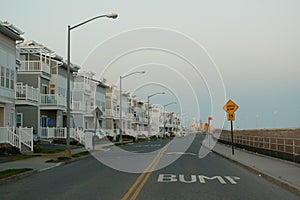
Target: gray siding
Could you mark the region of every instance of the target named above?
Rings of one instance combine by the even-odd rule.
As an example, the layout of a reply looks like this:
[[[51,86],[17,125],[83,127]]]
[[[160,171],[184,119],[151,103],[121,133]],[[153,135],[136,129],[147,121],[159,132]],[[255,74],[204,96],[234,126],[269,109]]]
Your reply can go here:
[[[23,83],[33,87],[35,88],[39,88],[38,81],[39,75],[37,74],[21,74],[23,75],[18,75],[17,78],[17,82],[23,82]]]
[[[22,106],[18,105],[17,107],[16,105],[16,113],[23,113],[23,127],[31,127],[38,132],[38,117],[39,119],[38,112],[38,107],[32,106]]]

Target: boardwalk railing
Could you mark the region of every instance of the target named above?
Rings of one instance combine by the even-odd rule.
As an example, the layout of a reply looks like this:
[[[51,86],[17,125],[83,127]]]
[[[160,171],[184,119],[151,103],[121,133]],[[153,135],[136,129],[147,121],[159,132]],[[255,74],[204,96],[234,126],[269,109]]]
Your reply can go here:
[[[293,138],[271,137],[260,136],[242,135],[234,135],[233,139],[235,144],[238,145],[255,148],[258,149],[266,150],[283,153],[290,154],[292,154],[295,161],[295,157],[299,156],[300,154],[300,138]],[[231,135],[227,134],[221,134],[219,138],[219,140],[227,142],[227,143],[231,143]]]

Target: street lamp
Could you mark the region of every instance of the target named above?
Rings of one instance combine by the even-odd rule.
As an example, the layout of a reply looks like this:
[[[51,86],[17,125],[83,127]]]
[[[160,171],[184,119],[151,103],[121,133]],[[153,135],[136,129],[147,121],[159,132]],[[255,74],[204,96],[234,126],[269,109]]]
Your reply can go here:
[[[155,93],[151,95],[148,96],[148,125],[147,123],[148,127],[148,138],[150,135],[150,129],[151,131],[150,126],[150,98],[156,95],[163,94],[165,94],[165,92],[158,92],[156,93]]]
[[[164,126],[162,127],[164,127],[163,132],[163,136],[165,136],[165,124],[166,126],[165,117],[165,111],[166,107],[173,104],[177,104],[177,102],[173,102],[169,103],[165,105],[164,106],[163,120],[164,118],[163,123]]]
[[[120,76],[120,105],[119,110],[120,114],[119,127],[119,133],[120,135],[119,142],[122,143],[122,79],[123,79],[129,76],[136,74],[143,74],[146,72],[144,71],[136,71],[138,72],[133,72],[123,76]]]
[[[70,144],[70,36],[71,30],[72,30],[89,22],[99,18],[105,17],[115,19],[118,17],[118,14],[112,13],[111,14],[101,15],[94,17],[76,25],[71,27],[72,26],[68,25],[68,29],[67,48],[67,97],[66,101],[67,111],[67,132],[65,156],[67,157],[71,157]]]

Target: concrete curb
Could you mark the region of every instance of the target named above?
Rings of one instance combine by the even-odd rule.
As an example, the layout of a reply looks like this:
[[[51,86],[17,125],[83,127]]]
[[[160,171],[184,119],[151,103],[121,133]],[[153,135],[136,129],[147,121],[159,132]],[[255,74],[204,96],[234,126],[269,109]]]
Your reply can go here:
[[[88,155],[82,156],[77,158],[73,160],[69,160],[64,162],[60,162],[53,166],[37,170],[33,170],[26,172],[18,174],[2,179],[0,179],[0,185],[3,184],[13,181],[19,180],[30,176],[35,174],[47,171],[54,168],[68,164],[70,164],[77,161],[84,159],[92,155],[90,154]]]
[[[300,189],[296,186],[280,178],[276,177],[273,176],[266,173],[262,172],[258,169],[254,167],[249,166],[230,157],[218,152],[213,149],[211,149],[211,151],[222,157],[231,161],[248,170],[252,172],[252,173],[256,173],[259,174],[266,179],[292,192],[300,196]],[[207,148],[204,144],[203,146]]]
[[[0,179],[0,185],[3,184],[14,181],[19,180],[32,175],[35,174],[36,174],[40,171],[36,170],[32,170],[30,171],[18,174],[2,179]]]

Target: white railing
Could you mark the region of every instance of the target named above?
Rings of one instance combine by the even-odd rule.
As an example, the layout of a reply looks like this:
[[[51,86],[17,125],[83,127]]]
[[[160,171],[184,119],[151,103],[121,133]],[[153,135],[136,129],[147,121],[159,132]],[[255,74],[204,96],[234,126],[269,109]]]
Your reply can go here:
[[[39,135],[41,139],[65,139],[67,136],[67,128],[65,127],[61,128],[55,127],[41,127],[39,133]],[[78,141],[80,140],[80,135],[79,137],[77,129],[73,128],[70,128],[70,138],[74,139]]]
[[[271,137],[256,136],[246,135],[234,135],[233,139],[234,143],[252,147],[263,149],[271,150],[279,152],[290,153],[296,155],[300,155],[300,138],[291,138]],[[226,142],[231,142],[231,135],[227,134],[221,134],[219,140],[228,141]]]
[[[85,138],[83,130],[77,130],[75,137],[78,138],[75,140],[80,141],[78,142],[84,145],[85,145]]]
[[[89,84],[82,82],[74,82],[74,88],[72,89],[77,90],[82,90],[90,92],[91,90],[91,86]]]
[[[106,133],[107,136],[111,136],[112,137],[116,136],[116,134],[119,134],[119,130],[111,129],[103,129],[104,133]]]
[[[20,137],[20,139],[21,143],[28,147],[32,152],[33,150],[33,130],[32,126],[31,128],[27,128],[23,127],[25,128],[17,128],[17,132]],[[22,150],[22,148],[20,145],[20,150]]]
[[[27,85],[23,85],[22,83],[17,83],[16,91],[15,96],[16,100],[27,100],[37,102],[39,102],[39,95],[40,93],[38,89]]]
[[[44,72],[48,74],[50,74],[50,66],[47,64],[41,61],[21,61],[21,65],[19,69],[17,70],[20,71],[37,71]]]
[[[41,99],[41,105],[53,105],[66,106],[66,98],[58,95],[59,94],[42,94],[40,95]]]
[[[150,137],[148,135],[148,131],[135,131],[136,136],[134,137],[141,138],[146,137],[146,138]]]
[[[33,151],[33,128],[19,128],[15,129],[14,127],[0,127],[0,143],[7,143],[22,150],[22,144],[23,144],[29,148],[30,148],[31,151]]]
[[[40,130],[39,134],[40,138],[45,139],[63,138],[66,138],[66,134],[67,132],[66,128],[47,127],[44,127],[40,128]]]
[[[20,142],[19,137],[15,132],[15,129],[10,127],[0,127],[0,143],[7,143],[15,147],[19,147],[20,146]]]
[[[130,135],[131,136],[136,137],[136,134],[134,130],[132,129],[126,129],[124,130],[126,135]]]

